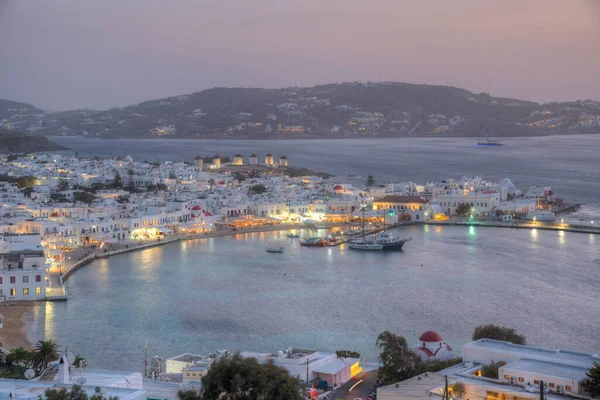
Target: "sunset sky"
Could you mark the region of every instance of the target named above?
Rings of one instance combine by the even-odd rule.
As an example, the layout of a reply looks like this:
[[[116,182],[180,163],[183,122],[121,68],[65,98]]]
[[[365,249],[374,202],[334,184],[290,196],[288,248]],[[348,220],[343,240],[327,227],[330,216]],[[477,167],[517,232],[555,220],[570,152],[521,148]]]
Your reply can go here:
[[[600,100],[600,0],[220,0],[161,1],[155,0],[27,0],[0,0],[0,98],[26,102],[51,110],[88,107],[109,108],[172,95],[189,93],[216,86],[278,87],[361,80],[385,80],[458,86],[477,92],[537,101],[568,100],[587,98]]]

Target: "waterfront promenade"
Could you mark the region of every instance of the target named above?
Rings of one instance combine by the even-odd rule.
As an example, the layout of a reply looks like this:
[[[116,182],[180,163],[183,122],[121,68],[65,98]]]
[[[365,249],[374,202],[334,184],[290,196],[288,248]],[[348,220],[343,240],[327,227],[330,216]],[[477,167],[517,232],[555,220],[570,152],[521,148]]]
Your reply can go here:
[[[447,220],[435,220],[423,222],[421,224],[432,225],[474,226],[521,229],[528,229],[549,230],[582,233],[600,234],[600,226],[582,225],[578,225],[561,223],[518,220],[502,222],[492,217],[470,220],[466,218],[455,217]]]

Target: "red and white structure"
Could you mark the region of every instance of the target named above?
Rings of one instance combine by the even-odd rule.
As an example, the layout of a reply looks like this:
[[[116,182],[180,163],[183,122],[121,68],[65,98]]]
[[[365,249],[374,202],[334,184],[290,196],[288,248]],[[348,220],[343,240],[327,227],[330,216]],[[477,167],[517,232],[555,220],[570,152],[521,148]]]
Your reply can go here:
[[[449,360],[455,358],[452,348],[445,342],[440,334],[434,331],[425,331],[419,338],[419,345],[412,350],[424,361],[435,360]]]

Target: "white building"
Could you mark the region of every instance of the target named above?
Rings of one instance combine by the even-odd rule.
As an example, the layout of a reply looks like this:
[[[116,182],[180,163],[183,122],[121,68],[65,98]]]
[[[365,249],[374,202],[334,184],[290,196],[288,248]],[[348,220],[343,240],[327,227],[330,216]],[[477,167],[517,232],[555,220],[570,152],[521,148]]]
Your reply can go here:
[[[545,390],[547,400],[590,399],[590,394],[584,391],[581,382],[586,379],[586,373],[595,363],[600,363],[600,357],[596,355],[564,350],[555,350],[514,344],[507,342],[488,339],[481,339],[465,344],[462,349],[463,362],[437,373],[426,373],[398,383],[379,388],[377,393],[380,400],[398,400],[421,399],[431,396],[442,396],[447,375],[450,388],[454,382],[462,382],[465,390],[462,398],[466,400],[476,399],[499,400],[539,400],[540,390]],[[480,372],[484,365],[493,363],[499,363],[498,379],[482,377]],[[543,381],[544,389],[540,387]]]
[[[46,297],[47,273],[48,266],[46,260],[44,252],[41,245],[41,239],[39,235],[16,235],[8,234],[3,236],[0,242],[0,299],[23,300],[41,300]]]
[[[286,369],[291,375],[300,379],[305,382],[310,382],[314,380],[318,380],[327,382],[328,386],[341,385],[359,373],[362,369],[359,364],[359,360],[352,358],[338,358],[336,354],[330,353],[320,353],[319,351],[307,350],[301,350],[288,348],[274,353],[257,353],[245,351],[240,353],[240,356],[244,358],[255,358],[260,362],[267,362],[271,360],[278,366]]]

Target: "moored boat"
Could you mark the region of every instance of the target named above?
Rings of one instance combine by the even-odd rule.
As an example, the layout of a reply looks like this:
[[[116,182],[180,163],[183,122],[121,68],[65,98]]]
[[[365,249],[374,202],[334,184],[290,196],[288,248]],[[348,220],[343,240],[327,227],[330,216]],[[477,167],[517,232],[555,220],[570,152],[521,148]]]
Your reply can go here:
[[[348,244],[349,248],[357,250],[368,250],[379,251],[383,250],[383,245],[379,243],[357,240],[359,241],[350,241]]]
[[[270,246],[266,248],[266,251],[269,253],[283,253],[283,247],[277,246]]]
[[[412,240],[412,238],[394,238],[391,232],[387,231],[384,231],[377,234],[375,238],[375,242],[380,244],[383,246],[383,250],[401,250],[404,244],[408,241]]]
[[[297,234],[295,234],[291,233],[286,236],[289,238],[297,238],[301,237]]]
[[[327,240],[323,238],[315,237],[311,238],[309,238],[301,240],[300,243],[301,246],[310,247],[325,247],[327,242]]]

